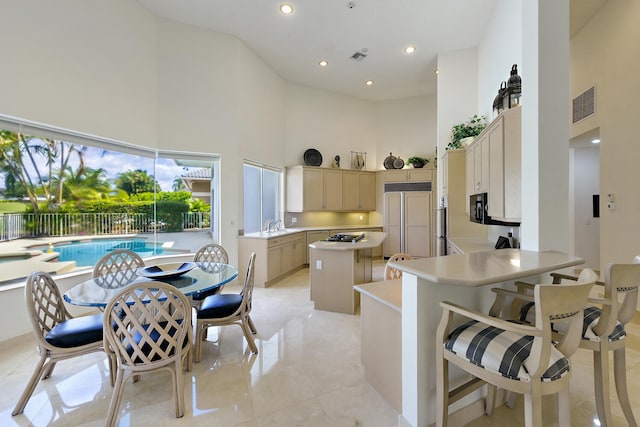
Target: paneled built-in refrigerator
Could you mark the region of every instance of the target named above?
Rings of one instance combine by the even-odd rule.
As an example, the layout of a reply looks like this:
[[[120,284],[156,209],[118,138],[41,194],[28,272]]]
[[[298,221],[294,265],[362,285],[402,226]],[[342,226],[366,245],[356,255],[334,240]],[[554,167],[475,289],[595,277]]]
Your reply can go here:
[[[432,231],[432,182],[407,182],[405,183],[384,183],[384,229],[388,234],[384,246],[384,256],[389,257],[396,253],[407,253],[413,257],[432,257],[431,249]]]

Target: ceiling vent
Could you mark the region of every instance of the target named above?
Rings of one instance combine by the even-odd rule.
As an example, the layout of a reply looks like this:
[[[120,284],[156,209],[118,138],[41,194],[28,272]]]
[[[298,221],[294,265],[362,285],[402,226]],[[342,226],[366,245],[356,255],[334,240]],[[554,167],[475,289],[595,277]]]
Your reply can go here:
[[[587,90],[573,99],[573,109],[572,123],[576,123],[583,119],[588,117],[595,113],[595,87],[592,87]]]
[[[357,61],[361,61],[365,59],[367,55],[365,53],[358,51],[356,51],[351,57],[352,60]]]

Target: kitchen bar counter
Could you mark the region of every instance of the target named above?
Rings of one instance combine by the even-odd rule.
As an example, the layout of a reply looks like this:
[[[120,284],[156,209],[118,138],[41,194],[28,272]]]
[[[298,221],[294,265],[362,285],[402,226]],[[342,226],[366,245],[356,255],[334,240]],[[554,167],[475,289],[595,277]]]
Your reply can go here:
[[[365,236],[363,239],[356,242],[345,242],[323,241],[317,241],[309,244],[309,247],[313,249],[318,249],[336,251],[348,251],[360,249],[371,249],[377,247],[383,243],[387,235],[385,232],[364,232]]]
[[[302,232],[328,230],[357,230],[377,228],[382,228],[382,225],[370,225],[365,224],[361,225],[331,226],[316,226],[294,227],[290,227],[270,232],[261,232],[247,233],[239,237],[259,239],[269,239]]]
[[[349,232],[363,232],[368,234],[383,228],[367,225],[351,225],[349,226],[322,226],[287,228],[270,232],[256,232],[238,236],[238,259],[239,265],[247,265],[251,253],[256,252],[255,271],[255,285],[259,287],[268,287],[290,275],[309,264],[310,249],[309,244],[320,240],[327,239],[331,234]],[[371,257],[376,258],[382,258],[382,245],[378,244],[372,250]]]
[[[353,288],[355,284],[371,282],[372,278],[372,249],[378,247],[388,235],[383,232],[364,232],[365,236],[362,240],[355,242],[337,242],[317,241],[309,245],[310,250],[309,255],[310,297],[316,309],[345,313],[354,314],[359,304],[359,296]]]
[[[482,252],[476,252],[450,257],[436,257],[397,262],[390,262],[389,265],[436,284],[470,287],[482,286],[522,278],[523,271],[530,275],[535,275],[549,271],[549,266],[553,266],[553,269],[561,269],[583,263],[582,259],[554,251],[539,252],[523,251],[516,249],[502,249]]]
[[[401,355],[402,279],[396,279],[356,285],[354,289],[360,293],[361,309],[361,358],[367,382],[400,413],[402,409],[402,367]]]
[[[525,279],[539,283],[539,274],[566,268],[584,263],[583,259],[555,251],[536,252],[512,249],[490,251],[388,263],[402,272],[402,412],[398,426],[427,427],[435,421],[436,396],[435,389],[435,335],[442,311],[439,305],[440,301],[449,301],[482,312],[487,312],[493,300],[489,285],[500,286],[502,282]],[[476,392],[457,402],[450,409],[451,413],[465,407],[481,397]],[[452,378],[452,383],[456,383],[457,378]]]

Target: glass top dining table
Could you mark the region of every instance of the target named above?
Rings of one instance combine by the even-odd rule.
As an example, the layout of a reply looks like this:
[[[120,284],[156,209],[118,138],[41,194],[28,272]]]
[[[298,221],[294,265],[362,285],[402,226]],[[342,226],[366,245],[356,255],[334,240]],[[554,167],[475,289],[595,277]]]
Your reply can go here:
[[[65,301],[72,304],[82,306],[105,307],[112,298],[124,287],[130,284],[153,281],[159,281],[171,284],[178,288],[184,295],[191,296],[220,287],[230,282],[238,276],[237,268],[229,264],[205,262],[196,262],[196,267],[189,271],[177,277],[156,278],[152,279],[145,277],[128,274],[121,280],[112,277],[108,280],[100,280],[100,278],[93,278],[82,282],[65,292],[63,296]]]

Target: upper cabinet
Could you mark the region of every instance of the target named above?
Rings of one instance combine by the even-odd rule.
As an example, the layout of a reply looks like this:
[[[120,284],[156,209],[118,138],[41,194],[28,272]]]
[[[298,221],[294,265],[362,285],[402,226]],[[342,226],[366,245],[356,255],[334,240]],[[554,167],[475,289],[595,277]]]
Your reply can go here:
[[[346,171],[346,170],[342,172],[342,210],[353,211],[371,211],[375,210],[375,172]]]
[[[488,214],[492,219],[510,222],[519,222],[521,218],[521,125],[521,110],[519,106],[505,111],[493,120],[466,150],[466,176],[467,200],[469,195],[488,192]]]
[[[483,193],[488,192],[489,180],[489,142],[487,134],[481,133],[476,139],[473,144],[468,147],[466,152],[467,172],[466,176],[467,182],[467,190],[469,194]]]
[[[411,169],[389,170],[383,172],[384,176],[384,182],[424,182],[433,181],[434,177],[434,169],[427,169],[419,168],[417,169]]]
[[[375,173],[371,172],[300,166],[286,167],[286,209],[290,212],[317,211],[375,211]]]

